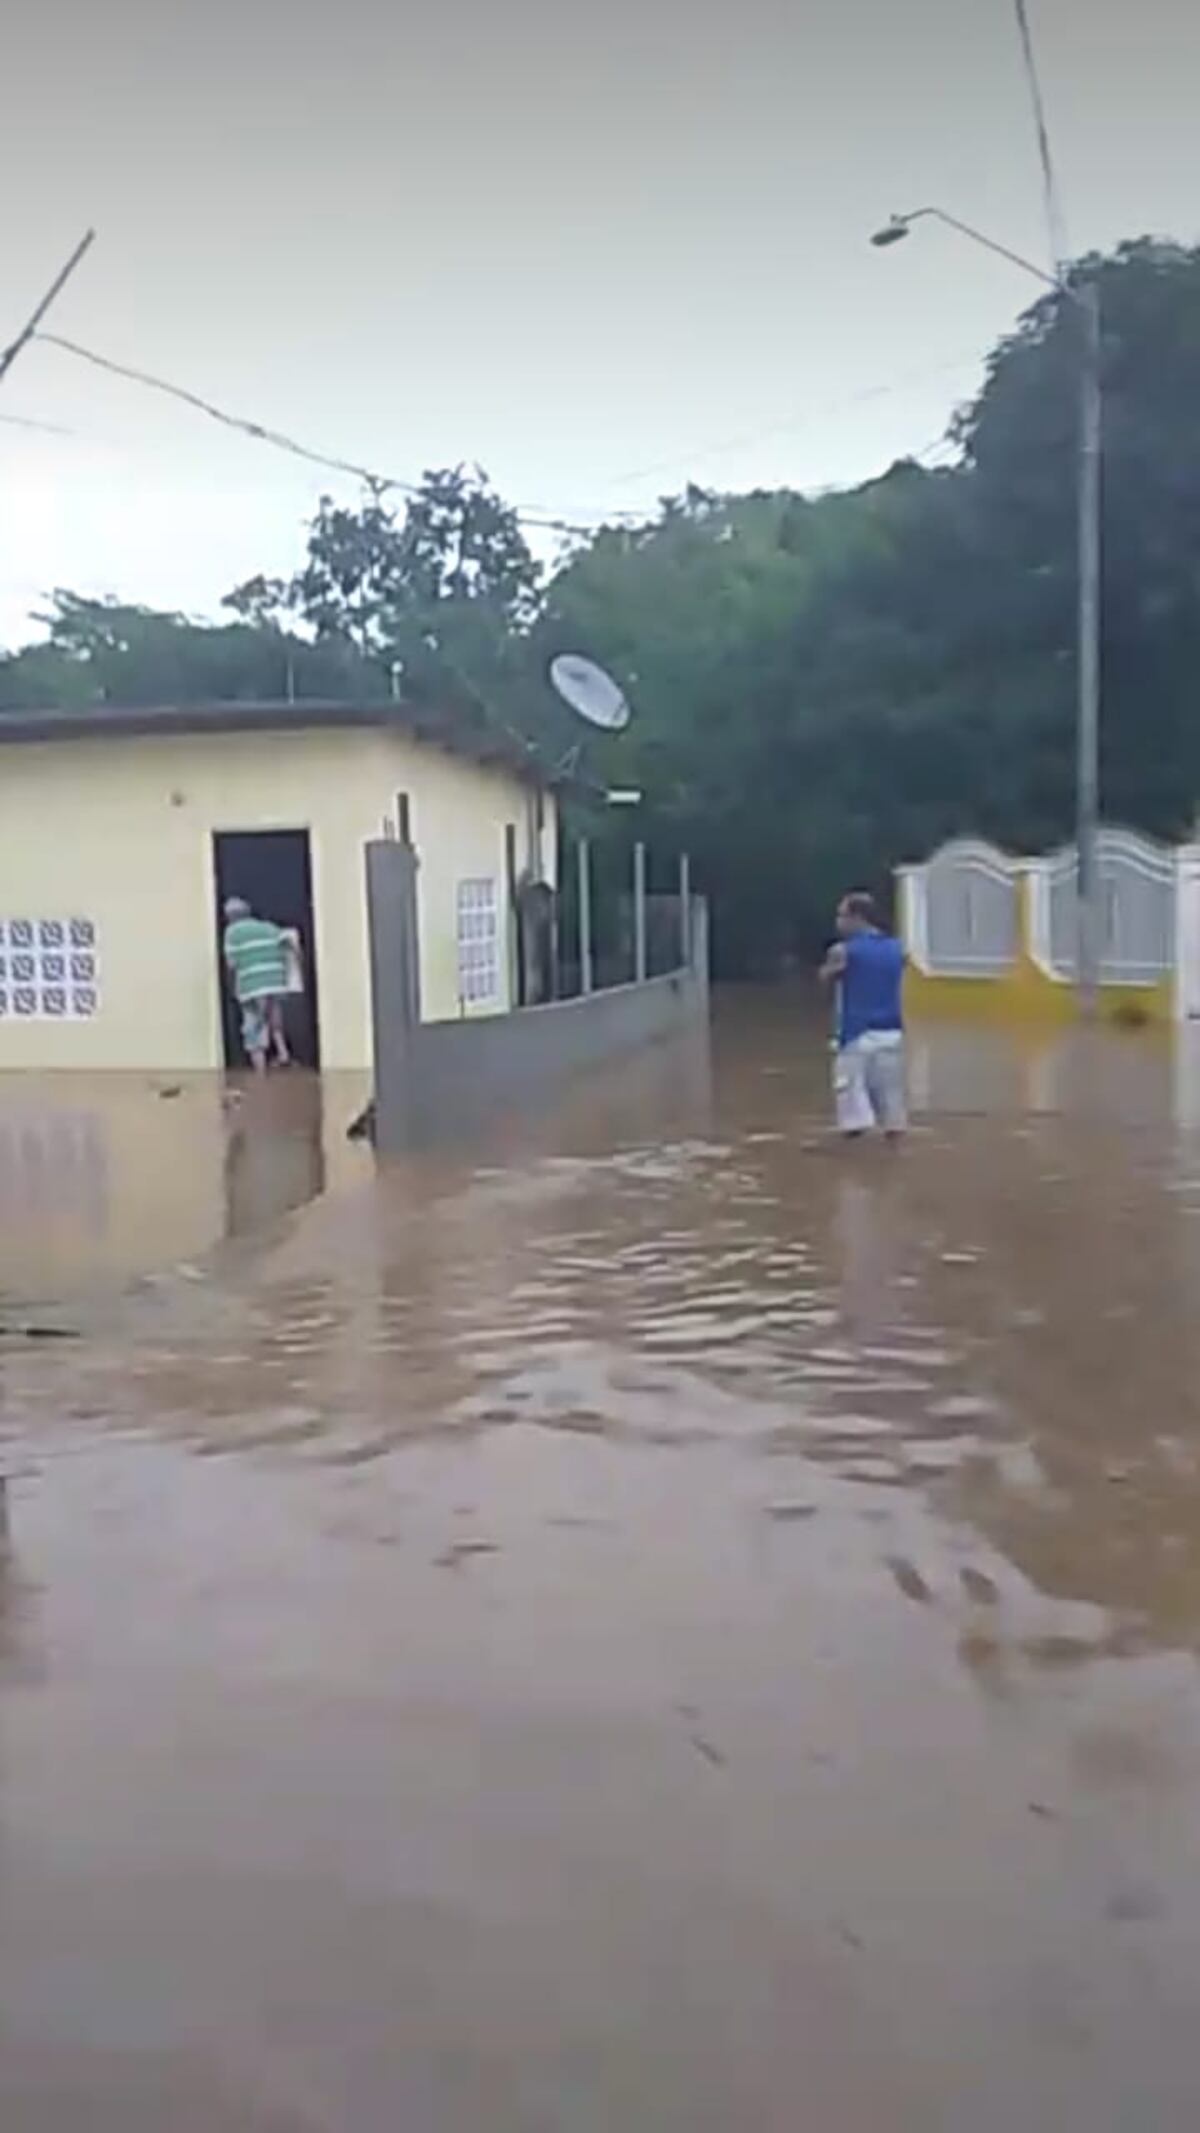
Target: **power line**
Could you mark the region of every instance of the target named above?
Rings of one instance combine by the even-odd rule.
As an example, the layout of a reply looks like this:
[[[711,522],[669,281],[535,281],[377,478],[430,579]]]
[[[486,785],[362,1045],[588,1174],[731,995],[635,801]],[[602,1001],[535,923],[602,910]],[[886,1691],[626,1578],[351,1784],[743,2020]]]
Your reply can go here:
[[[89,228],[38,304],[25,325],[13,340],[0,354],[0,383],[5,378],[17,357],[33,338],[41,320],[49,309],[93,242],[96,233]]]
[[[0,412],[0,423],[25,430],[65,437],[77,437],[79,433],[63,425],[43,420]]]
[[[59,335],[38,333],[36,338],[98,368],[181,402],[223,426],[322,469],[352,476],[378,496],[392,489],[410,496],[422,494],[420,485],[394,476],[381,474],[358,463],[308,447],[288,435],[256,421],[231,414],[192,391],[104,355]],[[522,524],[562,534],[588,536],[597,528],[515,507],[515,515]]]
[[[614,477],[613,486],[619,486],[672,470],[687,464],[740,448],[768,437],[795,432],[875,400],[886,397],[933,377],[947,374],[984,359],[979,350],[971,350],[937,365],[924,368],[867,388],[818,409],[705,445]]]
[[[376,471],[360,463],[307,446],[287,434],[252,419],[234,415],[194,391],[107,356],[58,334],[37,332],[36,339],[105,372],[182,403],[225,428],[271,446],[309,465],[350,476],[377,496],[393,490],[412,497],[423,493],[418,483]],[[791,420],[759,428],[719,444],[701,448],[700,456],[733,449],[766,436],[805,428],[843,412],[983,359],[974,349],[945,362],[886,381]],[[566,518],[539,507],[516,506],[515,515],[523,525],[568,536],[591,538],[606,524],[619,520],[641,522],[645,515],[644,508],[598,507],[591,524]],[[679,456],[614,480],[632,481],[685,463]]]
[[[1031,99],[1043,184],[1043,197],[1053,269],[1060,276],[1067,260],[1068,249],[1064,217],[1054,167],[1044,103],[1026,0],[1013,0],[1022,51],[1023,63]]]

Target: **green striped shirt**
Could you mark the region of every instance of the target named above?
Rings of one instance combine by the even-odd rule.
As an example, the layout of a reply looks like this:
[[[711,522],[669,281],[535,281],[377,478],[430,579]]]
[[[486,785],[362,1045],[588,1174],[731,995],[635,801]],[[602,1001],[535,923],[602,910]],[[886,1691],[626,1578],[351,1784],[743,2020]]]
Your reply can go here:
[[[225,930],[223,945],[226,962],[232,972],[237,1000],[242,1003],[284,993],[287,981],[287,953],[285,937],[281,929],[269,921],[245,917],[233,920]]]

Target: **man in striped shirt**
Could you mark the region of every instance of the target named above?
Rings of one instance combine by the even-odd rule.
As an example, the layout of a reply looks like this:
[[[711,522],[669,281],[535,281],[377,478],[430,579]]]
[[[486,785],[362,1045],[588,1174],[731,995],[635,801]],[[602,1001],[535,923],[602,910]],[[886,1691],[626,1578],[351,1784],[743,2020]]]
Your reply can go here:
[[[290,1063],[283,1018],[283,1001],[287,990],[289,941],[286,932],[271,922],[254,916],[245,900],[231,896],[224,905],[223,955],[240,1011],[243,1046],[255,1073],[265,1073],[271,1052],[281,1067]]]

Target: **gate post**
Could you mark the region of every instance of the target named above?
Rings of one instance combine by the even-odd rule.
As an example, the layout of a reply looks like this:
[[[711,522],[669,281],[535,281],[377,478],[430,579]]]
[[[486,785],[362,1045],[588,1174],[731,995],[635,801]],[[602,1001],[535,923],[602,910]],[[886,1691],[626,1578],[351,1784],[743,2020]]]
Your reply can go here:
[[[372,1040],[377,1150],[386,1154],[405,1146],[411,1088],[412,1039],[420,1021],[419,943],[417,905],[417,854],[413,848],[396,840],[375,840],[366,845],[366,885],[371,991]]]
[[[1174,963],[1174,1011],[1176,1019],[1182,1021],[1200,1019],[1200,843],[1194,842],[1178,848],[1175,856],[1176,868]]]
[[[589,839],[581,837],[578,844],[578,913],[580,993],[585,996],[590,995],[594,987],[590,846]]]

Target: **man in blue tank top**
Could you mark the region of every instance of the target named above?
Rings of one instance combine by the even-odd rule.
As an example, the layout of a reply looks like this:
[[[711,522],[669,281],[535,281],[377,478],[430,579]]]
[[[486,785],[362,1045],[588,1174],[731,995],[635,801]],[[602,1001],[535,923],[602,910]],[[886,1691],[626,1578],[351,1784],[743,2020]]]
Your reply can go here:
[[[890,1139],[898,1139],[906,1127],[904,1040],[902,993],[905,958],[900,942],[884,929],[872,898],[863,891],[844,895],[837,912],[837,941],[831,948],[822,967],[821,978],[837,986],[837,1025],[834,1077],[837,1128],[845,1137],[857,1137],[877,1126]]]

